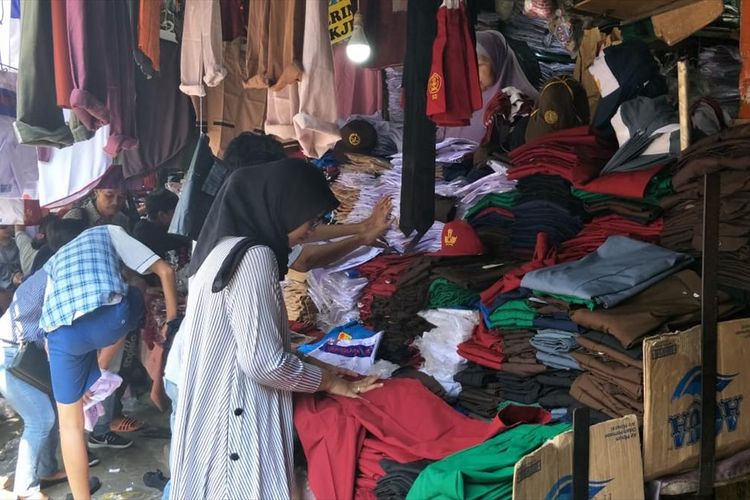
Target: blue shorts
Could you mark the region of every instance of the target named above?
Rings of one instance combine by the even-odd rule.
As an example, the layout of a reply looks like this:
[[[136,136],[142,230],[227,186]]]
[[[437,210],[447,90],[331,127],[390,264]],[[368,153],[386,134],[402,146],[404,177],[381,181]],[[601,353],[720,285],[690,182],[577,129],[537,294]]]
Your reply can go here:
[[[120,303],[101,307],[75,320],[72,325],[61,327],[48,334],[47,339],[49,354],[52,388],[56,402],[64,404],[72,404],[81,399],[84,394],[98,379],[100,375],[97,359],[98,350],[112,345],[139,326],[144,316],[144,299],[140,289],[130,286],[126,295]]]

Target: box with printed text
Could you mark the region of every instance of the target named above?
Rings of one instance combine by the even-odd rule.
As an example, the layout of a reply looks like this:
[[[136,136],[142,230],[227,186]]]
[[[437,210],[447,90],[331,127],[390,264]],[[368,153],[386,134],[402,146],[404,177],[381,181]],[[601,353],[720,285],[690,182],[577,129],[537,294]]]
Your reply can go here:
[[[643,435],[644,470],[646,479],[649,480],[695,468],[698,463],[701,435],[701,355],[700,348],[701,326],[687,330],[649,338],[644,341],[644,401],[645,405]],[[750,318],[719,323],[717,347],[716,450],[717,458],[723,458],[750,447],[750,424],[745,421],[746,394],[750,391]]]
[[[615,419],[591,426],[590,437],[589,499],[596,500],[626,499],[639,500],[644,499],[643,476],[639,431],[637,418],[632,414],[618,419]],[[524,457],[516,464],[514,472],[513,500],[527,500],[572,498],[572,472],[573,432],[569,431],[556,437],[534,452]]]

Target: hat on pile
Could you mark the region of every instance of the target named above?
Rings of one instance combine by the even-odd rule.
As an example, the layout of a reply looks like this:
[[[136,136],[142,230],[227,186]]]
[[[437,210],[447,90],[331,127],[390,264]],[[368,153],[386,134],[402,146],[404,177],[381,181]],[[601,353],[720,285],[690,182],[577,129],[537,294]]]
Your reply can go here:
[[[461,220],[455,220],[444,225],[442,233],[441,244],[441,249],[432,255],[448,257],[469,256],[483,255],[484,248],[478,235],[474,229],[466,222]]]
[[[589,105],[586,91],[580,83],[571,76],[566,75],[552,78],[541,91],[537,108],[532,114],[529,120],[526,131],[526,142],[532,141],[549,133],[565,129],[573,128],[588,124],[590,119]]]
[[[660,73],[658,64],[645,43],[638,40],[629,40],[620,44],[607,47],[596,58],[589,71],[597,83],[601,96],[592,124],[597,129],[607,128],[611,119],[621,104],[638,96],[656,97],[667,93],[666,82]]]
[[[611,121],[611,124],[617,137],[620,148],[602,170],[602,174],[618,171],[632,171],[646,169],[664,162],[678,155],[680,151],[679,120],[676,110],[671,106],[665,96],[651,98],[640,96],[621,104]]]
[[[339,154],[349,153],[364,154],[370,154],[377,145],[377,134],[376,130],[372,124],[365,120],[360,119],[356,119],[349,122],[340,129],[341,139],[334,147],[334,153]]]

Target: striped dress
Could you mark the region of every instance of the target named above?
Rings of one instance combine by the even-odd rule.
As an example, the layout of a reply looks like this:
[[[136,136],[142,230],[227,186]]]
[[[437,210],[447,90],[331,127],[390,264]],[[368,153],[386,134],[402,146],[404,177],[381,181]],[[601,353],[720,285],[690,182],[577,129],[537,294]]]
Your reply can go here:
[[[304,363],[290,353],[288,325],[279,283],[277,265],[274,254],[268,247],[256,246],[248,250],[229,285],[219,293],[211,293],[212,282],[226,256],[241,239],[231,238],[223,241],[213,250],[191,282],[186,315],[178,335],[184,336],[177,412],[172,445],[172,500],[225,499],[285,499],[291,497],[293,477],[293,433],[292,392],[314,392],[319,388],[322,373],[318,368]]]

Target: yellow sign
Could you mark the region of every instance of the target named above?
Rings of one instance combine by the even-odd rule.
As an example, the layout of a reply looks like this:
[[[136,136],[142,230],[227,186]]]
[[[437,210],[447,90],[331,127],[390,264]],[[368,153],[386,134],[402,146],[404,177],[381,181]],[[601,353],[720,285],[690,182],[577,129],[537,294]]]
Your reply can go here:
[[[442,86],[442,81],[441,77],[437,73],[433,73],[430,77],[428,81],[428,91],[433,101],[438,99],[438,94]]]
[[[329,29],[331,44],[343,42],[351,37],[353,30],[353,13],[351,0],[329,0]]]

